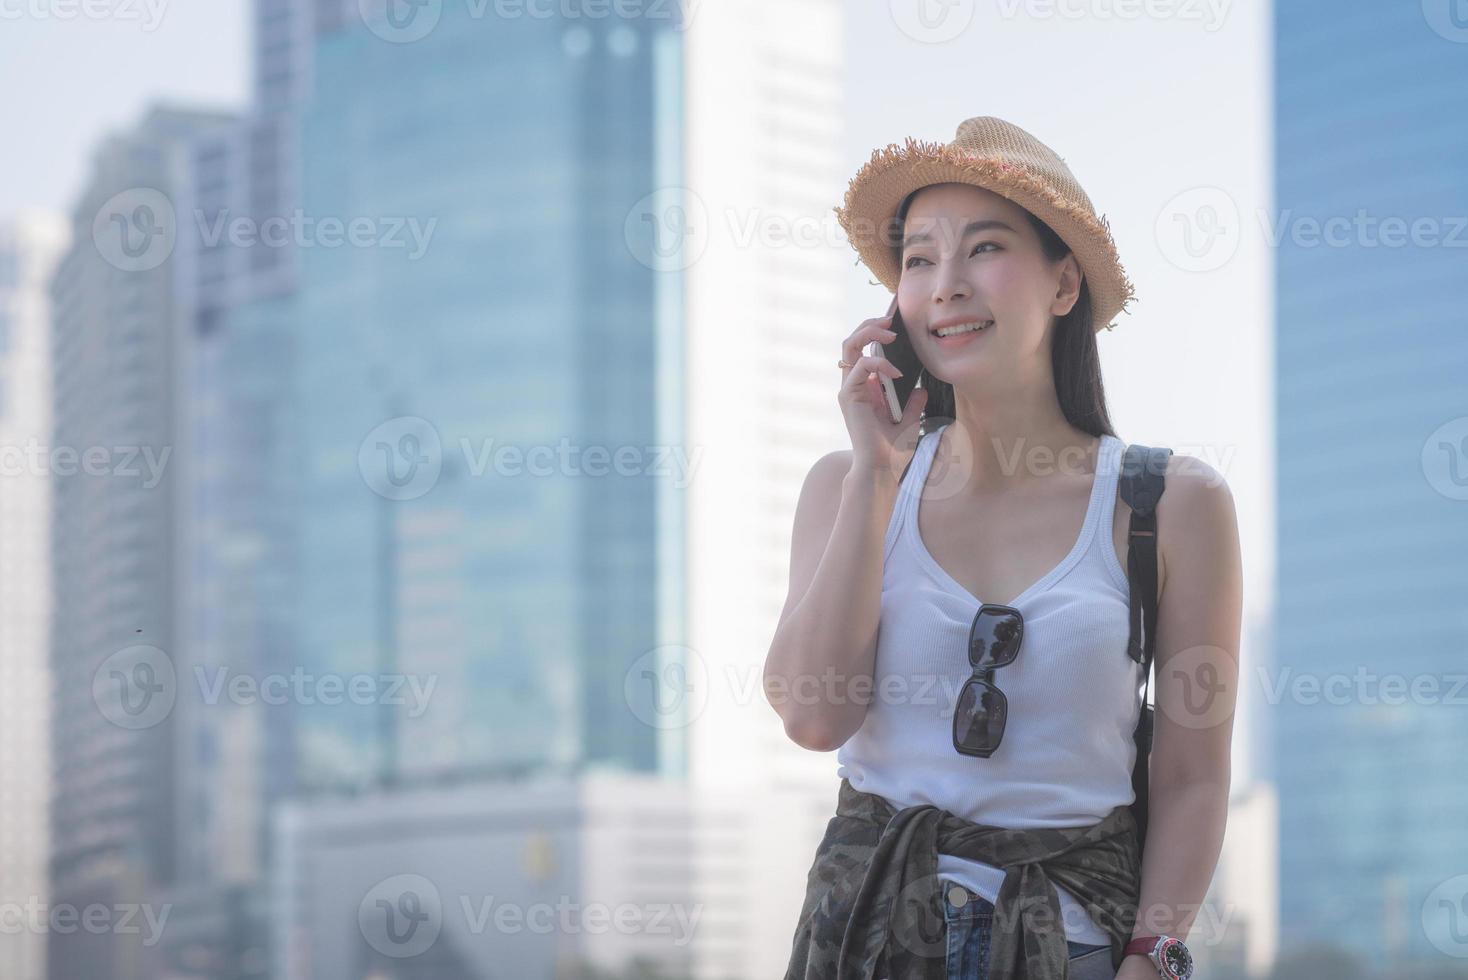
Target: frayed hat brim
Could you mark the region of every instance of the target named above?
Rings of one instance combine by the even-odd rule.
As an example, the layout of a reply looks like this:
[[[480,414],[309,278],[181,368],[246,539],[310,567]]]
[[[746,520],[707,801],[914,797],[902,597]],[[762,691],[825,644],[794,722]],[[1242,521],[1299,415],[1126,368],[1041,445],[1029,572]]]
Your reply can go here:
[[[1012,130],[1020,136],[988,153],[977,153],[961,145],[907,138],[904,143],[878,148],[850,180],[842,205],[832,209],[860,259],[895,294],[900,276],[897,250],[888,234],[900,203],[913,191],[938,183],[965,183],[995,192],[1030,211],[1054,230],[1074,253],[1090,286],[1094,330],[1109,329],[1114,319],[1136,300],[1134,287],[1123,267],[1106,217],[1096,213],[1089,199],[1059,157],[1017,127],[985,116],[983,120]]]

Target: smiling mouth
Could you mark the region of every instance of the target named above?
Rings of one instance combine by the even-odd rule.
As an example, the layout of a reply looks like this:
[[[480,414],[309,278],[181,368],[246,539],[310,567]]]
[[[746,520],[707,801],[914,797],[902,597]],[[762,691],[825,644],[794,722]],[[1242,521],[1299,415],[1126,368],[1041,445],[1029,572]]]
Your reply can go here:
[[[994,320],[975,320],[967,323],[930,330],[931,335],[939,339],[946,339],[951,337],[972,335],[986,331],[994,326]]]

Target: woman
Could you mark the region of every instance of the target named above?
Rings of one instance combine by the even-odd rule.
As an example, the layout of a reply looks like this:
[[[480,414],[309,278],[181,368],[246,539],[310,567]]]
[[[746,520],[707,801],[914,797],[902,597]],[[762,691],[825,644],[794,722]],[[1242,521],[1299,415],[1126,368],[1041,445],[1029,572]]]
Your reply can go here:
[[[855,977],[1181,978],[1192,972],[1184,939],[1214,872],[1225,826],[1241,600],[1240,547],[1231,495],[1220,475],[1193,457],[1170,456],[1157,519],[1156,728],[1144,865],[1130,804],[1143,669],[1128,656],[1127,506],[1116,495],[1123,442],[1111,431],[1094,340],[1133,296],[1107,227],[1062,160],[1030,134],[1001,119],[965,120],[949,145],[913,141],[877,151],[852,180],[838,217],[865,264],[895,293],[899,318],[868,319],[842,343],[840,403],[853,449],[827,454],[811,468],[797,505],[787,601],[765,666],[766,690],[800,691],[815,677],[822,697],[770,698],[793,741],[816,752],[838,749],[839,805],[812,867],[787,979]],[[900,343],[903,331],[923,369],[898,423],[891,423],[878,377],[902,374],[886,357],[861,354],[869,342]],[[1211,699],[1203,710],[1187,699],[1189,670],[1209,678]]]

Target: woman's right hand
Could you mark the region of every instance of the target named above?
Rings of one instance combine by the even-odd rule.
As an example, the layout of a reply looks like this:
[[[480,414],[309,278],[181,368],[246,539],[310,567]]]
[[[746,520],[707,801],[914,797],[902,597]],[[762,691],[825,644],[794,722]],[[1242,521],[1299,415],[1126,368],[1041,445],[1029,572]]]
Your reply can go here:
[[[865,320],[842,344],[841,359],[853,367],[844,368],[838,399],[852,443],[852,469],[889,470],[895,478],[903,470],[914,451],[917,440],[916,431],[929,394],[925,388],[914,387],[902,412],[902,422],[892,423],[878,374],[896,378],[903,373],[885,357],[863,354],[863,349],[871,342],[890,343],[898,336],[891,328],[891,315]]]

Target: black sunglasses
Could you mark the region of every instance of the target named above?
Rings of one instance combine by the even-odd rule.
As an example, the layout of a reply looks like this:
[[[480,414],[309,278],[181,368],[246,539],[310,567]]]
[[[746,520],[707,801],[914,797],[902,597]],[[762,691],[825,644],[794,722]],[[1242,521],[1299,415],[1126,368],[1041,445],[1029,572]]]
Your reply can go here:
[[[992,671],[1013,662],[1021,649],[1024,630],[1023,616],[1017,608],[1001,604],[985,603],[978,610],[970,630],[968,652],[973,674],[960,691],[953,721],[953,739],[956,750],[963,754],[987,758],[1000,746],[1007,719],[1007,698],[992,682]]]

